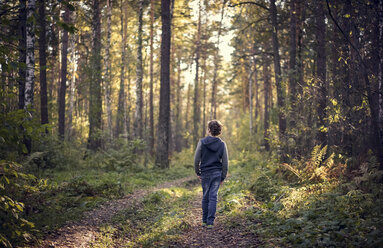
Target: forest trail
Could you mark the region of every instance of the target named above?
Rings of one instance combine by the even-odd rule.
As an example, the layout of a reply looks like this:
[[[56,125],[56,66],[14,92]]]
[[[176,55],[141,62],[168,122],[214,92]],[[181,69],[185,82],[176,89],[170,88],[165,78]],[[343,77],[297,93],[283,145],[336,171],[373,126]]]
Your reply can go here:
[[[131,194],[121,199],[109,201],[95,209],[85,213],[83,219],[68,223],[64,226],[48,236],[39,244],[34,247],[71,247],[75,248],[86,247],[93,247],[99,238],[100,228],[103,224],[107,223],[120,211],[140,202],[150,193],[163,189],[169,189],[173,187],[184,187],[185,184],[196,184],[195,176],[178,179],[178,180],[166,182],[156,187],[143,190],[138,190]],[[198,192],[195,196],[190,199],[186,210],[187,214],[187,222],[191,225],[185,230],[179,230],[179,238],[175,241],[168,243],[168,247],[255,247],[260,244],[259,239],[253,234],[246,230],[246,225],[237,223],[233,226],[224,225],[226,216],[217,212],[217,216],[214,228],[210,229],[201,226],[201,203],[202,193]],[[115,243],[110,247],[120,247],[121,243],[117,244]]]
[[[191,222],[191,227],[188,232],[184,232],[179,243],[174,246],[177,247],[204,247],[208,248],[223,247],[257,247],[261,243],[255,235],[247,231],[244,225],[236,225],[233,227],[229,227],[225,226],[224,221],[225,216],[217,212],[214,228],[210,229],[201,226],[201,220],[202,212],[201,205],[202,193],[200,192],[193,200],[190,205],[191,216],[192,218]]]
[[[46,248],[55,247],[67,247],[80,248],[89,247],[89,243],[94,241],[101,225],[109,221],[115,214],[124,209],[127,208],[135,202],[142,200],[148,193],[158,190],[171,187],[178,186],[186,182],[194,179],[196,177],[188,177],[166,182],[150,189],[137,190],[131,194],[119,199],[109,201],[94,209],[88,212],[84,213],[82,220],[69,222],[48,236],[40,243],[32,247],[42,247]]]

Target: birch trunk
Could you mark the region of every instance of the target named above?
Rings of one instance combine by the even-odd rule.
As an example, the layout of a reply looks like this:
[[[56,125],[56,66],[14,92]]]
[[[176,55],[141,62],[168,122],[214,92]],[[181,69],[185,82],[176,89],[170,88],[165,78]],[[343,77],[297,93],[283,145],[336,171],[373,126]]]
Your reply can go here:
[[[32,20],[32,16],[35,11],[35,0],[27,0],[27,20],[26,29],[26,65],[25,90],[24,105],[24,109],[29,107],[33,107],[34,90],[35,70],[35,58],[34,53],[35,33],[34,24]]]

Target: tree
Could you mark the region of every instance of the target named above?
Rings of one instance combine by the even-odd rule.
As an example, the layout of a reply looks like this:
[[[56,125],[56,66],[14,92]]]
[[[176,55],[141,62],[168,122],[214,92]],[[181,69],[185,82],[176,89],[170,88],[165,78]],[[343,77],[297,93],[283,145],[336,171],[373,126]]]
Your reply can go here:
[[[284,88],[281,81],[281,66],[279,52],[278,30],[277,17],[277,9],[275,4],[275,0],[270,0],[270,8],[272,27],[272,42],[274,62],[275,81],[276,85],[277,93],[278,115],[279,119],[279,137],[280,141],[284,146],[286,127],[286,117],[283,109],[285,106],[285,95]],[[282,162],[286,160],[284,153],[281,158]]]
[[[35,0],[28,0],[27,9],[27,13],[26,36],[26,70],[24,104],[24,108],[33,107],[34,93],[34,86],[35,74],[34,76],[35,68],[34,43],[35,43],[35,32],[33,20],[33,16],[35,11]]]
[[[200,136],[199,132],[200,119],[199,88],[199,68],[200,50],[201,44],[200,46],[201,26],[201,0],[199,0],[198,20],[197,33],[196,47],[195,56],[195,85],[194,90],[193,111],[193,141],[195,147]]]
[[[100,11],[100,4],[99,0],[93,0],[92,5],[93,16],[92,17],[92,43],[91,68],[92,73],[91,74],[90,86],[89,93],[90,91],[89,102],[89,132],[88,149],[95,150],[101,147],[101,140],[100,136],[101,126],[102,102],[101,97],[101,34]]]
[[[143,101],[142,84],[143,76],[142,53],[142,46],[143,24],[143,0],[139,1],[138,24],[138,28],[137,49],[137,53],[136,76],[136,104],[134,124],[134,136],[137,138],[143,138],[142,134],[143,130]]]
[[[326,111],[327,101],[326,99],[327,95],[326,72],[326,62],[325,37],[326,29],[325,22],[324,7],[322,2],[317,5],[317,13],[316,20],[317,30],[316,34],[317,46],[316,52],[317,56],[316,60],[317,68],[316,75],[317,73],[318,91],[318,106],[317,110],[318,118],[318,141],[323,145],[327,144],[326,137],[326,126],[327,128],[326,119]]]
[[[59,110],[58,108],[59,114],[58,113],[59,118],[58,122],[59,124],[59,137],[64,140],[65,130],[65,108],[66,104],[65,103],[67,83],[67,66],[68,44],[68,30],[64,27],[62,38],[61,64],[61,79],[59,93],[59,100],[58,98],[59,106]],[[64,21],[67,24],[70,20],[70,11],[67,6],[65,6]]]
[[[153,64],[154,66],[153,59],[154,50],[153,52],[153,46],[154,40],[153,42],[154,34],[154,0],[150,0],[150,14],[151,18],[150,27],[150,77],[149,88],[150,86],[149,93],[149,109],[150,107],[149,114],[149,119],[150,125],[149,130],[150,134],[149,135],[149,139],[150,153],[153,154],[154,150],[154,114],[153,107],[154,109],[153,102]]]
[[[26,4],[26,0],[20,0],[19,17],[19,47],[18,45],[19,53],[19,74],[18,78],[19,90],[19,109],[24,109],[25,104],[24,99],[25,101],[25,90],[26,68],[26,33],[27,17]]]
[[[120,79],[120,86],[118,98],[117,120],[116,123],[116,134],[117,138],[120,134],[123,134],[126,140],[127,136],[127,127],[126,104],[125,81],[126,52],[126,48],[127,44],[126,45],[127,33],[127,7],[124,8],[122,0],[121,0],[120,7],[121,14],[120,17],[120,22],[121,30],[120,28],[121,44],[121,56]],[[125,9],[125,16],[123,10],[123,9]]]
[[[216,48],[214,55],[214,61],[213,78],[212,85],[211,102],[210,119],[216,119],[216,101],[217,81],[217,75],[219,68],[219,52],[220,38],[222,31],[222,25],[224,14],[225,7],[227,0],[223,0],[222,4],[220,21],[219,23],[217,39]]]
[[[107,130],[109,142],[113,139],[112,115],[111,104],[111,89],[112,85],[111,64],[110,50],[111,42],[111,28],[112,6],[112,0],[107,0],[107,39],[105,53],[105,78],[104,82],[105,92],[105,101],[107,117]]]
[[[41,101],[40,105],[41,109],[41,124],[48,124],[48,106],[47,91],[46,68],[47,67],[46,60],[46,31],[45,0],[39,0],[39,24],[40,28],[39,43],[39,53],[40,75],[40,97]]]
[[[170,58],[171,36],[171,25],[170,0],[161,0],[162,37],[161,42],[161,63],[160,104],[160,108],[158,126],[157,152],[156,155],[156,163],[159,167],[163,168],[167,168],[169,165],[169,160],[168,156],[169,150],[169,140],[170,136],[169,132],[170,120]]]

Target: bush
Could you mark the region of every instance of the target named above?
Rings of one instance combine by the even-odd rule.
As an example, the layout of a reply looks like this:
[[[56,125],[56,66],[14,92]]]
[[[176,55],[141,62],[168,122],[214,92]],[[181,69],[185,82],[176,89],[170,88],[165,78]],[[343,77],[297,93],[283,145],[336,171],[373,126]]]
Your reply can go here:
[[[11,242],[22,239],[28,240],[31,237],[29,232],[34,226],[34,224],[23,217],[23,213],[25,209],[24,203],[19,200],[24,194],[37,191],[36,187],[32,186],[32,184],[36,179],[33,175],[21,173],[22,165],[13,162],[2,160],[0,163],[0,223],[2,223],[0,227],[0,243],[6,247],[12,247]]]

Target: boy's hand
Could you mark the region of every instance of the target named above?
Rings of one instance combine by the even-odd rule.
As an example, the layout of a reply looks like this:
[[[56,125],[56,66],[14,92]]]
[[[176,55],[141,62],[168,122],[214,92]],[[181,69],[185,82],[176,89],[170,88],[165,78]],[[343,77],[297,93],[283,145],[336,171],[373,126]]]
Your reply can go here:
[[[201,176],[197,176],[201,182],[201,179],[202,181]]]

